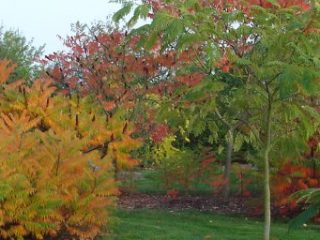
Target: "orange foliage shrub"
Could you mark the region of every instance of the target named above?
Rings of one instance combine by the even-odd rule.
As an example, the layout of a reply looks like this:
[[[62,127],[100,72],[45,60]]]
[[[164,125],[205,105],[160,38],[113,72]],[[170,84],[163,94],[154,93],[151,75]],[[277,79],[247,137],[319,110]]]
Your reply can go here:
[[[20,81],[8,84],[7,79],[15,66],[6,61],[0,61],[0,166],[0,239],[21,239],[25,237],[40,239],[47,237],[61,237],[69,239],[92,239],[100,233],[101,227],[110,221],[109,210],[113,203],[118,192],[114,179],[114,169],[134,165],[137,161],[130,157],[130,151],[140,145],[140,140],[131,138],[132,130],[131,124],[121,119],[121,113],[115,114],[114,119],[106,119],[103,110],[88,97],[82,98],[77,95],[67,97],[57,92],[50,79],[36,79],[31,87]]]

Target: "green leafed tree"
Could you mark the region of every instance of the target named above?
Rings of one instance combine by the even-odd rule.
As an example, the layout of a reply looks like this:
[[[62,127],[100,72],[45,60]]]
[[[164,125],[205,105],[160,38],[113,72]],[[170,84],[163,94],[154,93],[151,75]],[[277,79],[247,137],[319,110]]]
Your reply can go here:
[[[33,40],[29,41],[17,30],[6,30],[2,27],[0,27],[0,59],[6,59],[17,64],[16,69],[10,77],[11,82],[15,80],[24,79],[35,78],[39,72],[39,64],[36,63],[40,58],[43,52],[44,46],[36,47],[33,44]]]
[[[257,153],[257,166],[264,174],[264,205],[265,221],[263,239],[270,240],[271,211],[270,180],[271,170],[276,168],[279,161],[302,154],[306,147],[306,141],[314,132],[318,126],[319,113],[309,105],[309,96],[317,97],[319,92],[320,63],[319,58],[320,22],[319,7],[315,1],[218,1],[206,1],[195,0],[191,1],[147,1],[143,3],[148,5],[152,22],[133,32],[141,35],[140,44],[149,50],[161,41],[161,48],[164,52],[170,48],[180,52],[188,50],[193,59],[191,64],[196,64],[197,68],[193,68],[194,72],[206,73],[197,85],[190,84],[191,92],[196,92],[202,89],[202,94],[197,94],[203,97],[207,96],[208,87],[203,87],[206,81],[216,83],[219,75],[218,71],[226,72],[243,83],[237,86],[238,94],[232,98],[241,111],[246,112],[245,121],[249,129],[248,134],[253,136]],[[221,119],[225,119],[221,113],[214,110]],[[218,92],[221,90],[212,88],[212,92]],[[238,119],[235,114],[229,119]],[[198,104],[207,104],[201,100]],[[198,54],[191,55],[192,51]],[[127,10],[123,14],[131,12]]]
[[[271,212],[270,203],[271,199],[270,192],[270,170],[277,168],[277,161],[297,156],[305,151],[307,139],[311,137],[318,126],[319,117],[317,111],[309,106],[308,95],[318,95],[319,87],[318,80],[320,75],[319,52],[315,50],[319,37],[319,33],[307,30],[312,25],[317,28],[319,27],[319,12],[315,8],[303,13],[293,8],[280,8],[276,7],[272,9],[256,8],[252,23],[252,30],[257,37],[255,45],[243,58],[235,59],[235,63],[239,68],[238,72],[247,79],[247,86],[244,93],[248,100],[248,109],[251,109],[250,124],[259,130],[257,137],[259,158],[263,160],[264,180],[264,206],[265,218],[264,239],[269,239],[270,232]]]

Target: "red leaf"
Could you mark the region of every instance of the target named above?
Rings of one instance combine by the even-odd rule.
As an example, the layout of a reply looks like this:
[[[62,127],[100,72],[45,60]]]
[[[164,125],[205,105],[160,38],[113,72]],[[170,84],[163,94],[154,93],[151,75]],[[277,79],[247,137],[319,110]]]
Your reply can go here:
[[[167,125],[165,124],[158,124],[154,129],[152,133],[151,132],[151,137],[153,141],[153,142],[158,143],[162,141],[169,133],[169,129]]]
[[[106,101],[104,104],[104,109],[108,111],[112,111],[116,106],[117,105],[113,102],[115,101]]]
[[[181,82],[187,85],[188,86],[192,87],[198,84],[203,79],[204,75],[201,73],[192,73],[192,74],[180,76],[177,76],[176,79]]]

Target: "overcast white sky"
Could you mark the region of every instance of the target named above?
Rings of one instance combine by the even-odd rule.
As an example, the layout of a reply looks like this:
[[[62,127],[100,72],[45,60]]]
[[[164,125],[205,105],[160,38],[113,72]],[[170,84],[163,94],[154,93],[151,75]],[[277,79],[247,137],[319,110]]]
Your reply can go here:
[[[106,21],[107,16],[113,13],[120,8],[120,5],[115,3],[111,3],[107,0],[0,0],[0,25],[3,25],[5,29],[19,29],[22,34],[29,40],[33,38],[35,47],[46,43],[45,53],[49,53],[62,49],[62,43],[57,37],[58,34],[63,37],[70,33],[70,24],[79,21],[82,23],[90,23],[98,21]]]

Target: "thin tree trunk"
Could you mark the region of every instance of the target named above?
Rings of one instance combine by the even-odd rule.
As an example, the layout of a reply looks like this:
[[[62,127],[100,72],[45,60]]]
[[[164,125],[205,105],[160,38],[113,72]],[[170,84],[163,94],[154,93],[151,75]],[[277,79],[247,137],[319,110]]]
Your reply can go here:
[[[271,144],[271,116],[272,112],[271,105],[271,101],[269,100],[266,119],[266,136],[265,141],[264,162],[264,215],[265,213],[264,220],[264,240],[269,240],[270,238],[271,216],[271,204],[270,183],[270,173],[269,156]]]
[[[223,195],[225,200],[228,200],[230,196],[230,192],[231,180],[230,182],[231,168],[232,159],[233,147],[234,141],[233,132],[230,128],[228,131],[228,136],[226,158],[225,162],[224,175],[224,180],[225,182]]]

